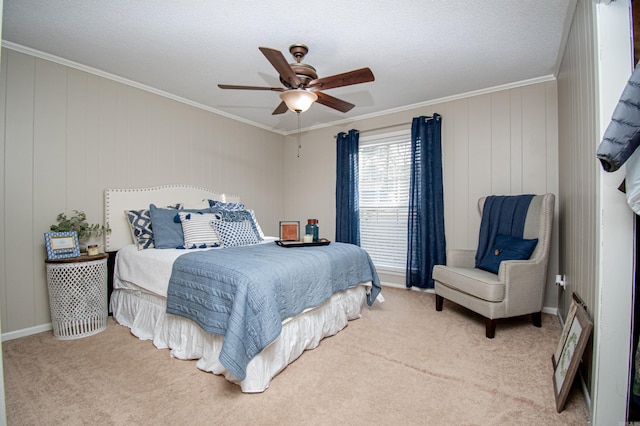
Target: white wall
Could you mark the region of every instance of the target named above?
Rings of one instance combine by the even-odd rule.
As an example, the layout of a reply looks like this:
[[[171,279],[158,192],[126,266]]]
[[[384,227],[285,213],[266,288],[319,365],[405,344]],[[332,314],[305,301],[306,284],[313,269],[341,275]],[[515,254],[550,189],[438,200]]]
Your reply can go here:
[[[594,332],[594,372],[593,413],[592,418],[593,424],[606,424],[625,422],[629,395],[629,371],[632,336],[631,328],[634,296],[634,256],[636,248],[634,238],[634,215],[621,192],[617,189],[624,175],[624,170],[614,173],[606,173],[599,166],[597,177],[598,181],[597,216],[598,229],[597,282],[596,297],[598,301],[595,317]],[[600,141],[623,89],[633,69],[631,34],[631,20],[629,2],[620,1],[596,6],[598,96],[599,109],[596,119],[599,124],[597,136]]]
[[[169,183],[188,183],[240,195],[247,204],[255,208],[266,233],[278,235],[277,221],[319,218],[322,236],[335,238],[335,133],[355,127],[362,131],[399,123],[409,126],[412,117],[437,112],[443,116],[443,143],[446,227],[448,247],[475,248],[480,218],[475,205],[478,197],[488,194],[504,194],[557,192],[557,147],[556,84],[550,81],[438,102],[432,106],[363,120],[342,127],[313,130],[301,135],[302,150],[297,158],[297,134],[287,137],[285,150],[282,137],[121,83],[9,49],[3,49],[0,92],[3,117],[1,139],[5,154],[1,203],[5,249],[0,259],[4,266],[0,284],[0,304],[4,333],[50,323],[44,272],[43,234],[60,211],[85,210],[91,221],[102,221],[103,190],[108,187],[150,186]],[[554,237],[550,267],[551,277],[557,269],[557,237]],[[544,305],[552,310],[557,304],[548,289]],[[404,284],[404,277],[383,276],[383,280]],[[7,226],[27,222],[27,227]]]
[[[4,153],[0,176],[0,240],[4,244],[0,253],[0,308],[3,333],[47,325],[50,320],[44,261],[45,257],[43,233],[53,224],[58,213],[75,209],[86,211],[89,222],[103,222],[103,189],[151,186],[175,183],[190,184],[241,196],[246,205],[254,209],[265,233],[278,235],[278,223],[283,213],[283,136],[248,125],[105,78],[19,52],[3,48],[0,75],[0,149]]]
[[[631,329],[631,307],[633,299],[633,215],[626,205],[624,195],[616,189],[624,177],[624,171],[604,173],[595,157],[595,152],[622,90],[632,70],[630,36],[629,1],[621,1],[596,6],[591,0],[579,0],[577,6],[559,72],[558,81],[560,144],[560,241],[560,265],[567,278],[567,290],[559,293],[561,315],[566,315],[573,291],[578,293],[587,305],[589,314],[594,321],[593,354],[586,354],[587,371],[586,379],[592,401],[591,424],[623,424],[626,418]]]
[[[592,317],[596,302],[596,259],[598,231],[596,226],[597,218],[597,178],[599,165],[594,155],[598,141],[596,116],[597,112],[597,74],[595,66],[595,28],[592,24],[594,17],[594,9],[589,1],[578,2],[573,23],[567,42],[558,77],[560,138],[560,191],[561,265],[562,273],[566,275],[566,291],[559,291],[561,314],[565,315],[571,302],[572,293],[576,292],[587,306]]]
[[[438,113],[442,115],[443,170],[445,207],[445,227],[447,247],[454,248],[476,249],[480,218],[477,208],[477,199],[489,194],[558,193],[558,146],[557,91],[555,81],[549,81],[437,102],[430,106],[356,121],[343,126],[312,130],[301,135],[302,148],[297,159],[297,135],[288,136],[285,152],[286,174],[285,210],[290,220],[304,221],[308,218],[319,218],[321,235],[331,239],[335,238],[335,134],[354,128],[363,131],[398,124],[403,125],[376,131],[381,133],[409,128],[413,117]],[[556,290],[553,279],[558,270],[558,232],[556,215],[556,225],[553,232],[549,276],[544,306],[553,311],[557,305]],[[384,275],[381,279],[404,285],[404,277]]]
[[[0,356],[0,425],[6,425],[6,410],[5,393],[3,371],[3,358]],[[1,34],[3,10],[3,0],[0,0],[0,34]],[[0,230],[0,241],[3,241],[3,231]],[[0,340],[0,355],[2,354],[2,346]],[[3,190],[0,190],[0,199],[3,192]],[[2,317],[0,313],[0,325]],[[0,312],[2,311],[2,307],[0,305]]]

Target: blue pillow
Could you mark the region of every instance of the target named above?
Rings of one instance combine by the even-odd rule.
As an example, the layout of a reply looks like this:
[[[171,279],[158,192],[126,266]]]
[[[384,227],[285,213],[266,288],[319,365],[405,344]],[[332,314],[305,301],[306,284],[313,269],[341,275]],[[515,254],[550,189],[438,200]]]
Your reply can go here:
[[[151,220],[151,225],[153,229],[153,236],[155,248],[161,249],[166,248],[184,248],[184,236],[181,222],[175,222],[173,218],[177,216],[177,211],[174,209],[169,209],[159,208],[152,203],[149,208],[149,212]],[[188,211],[186,210],[178,210],[181,211]]]
[[[144,209],[140,210],[124,210],[129,223],[133,238],[139,250],[150,248],[154,248],[153,239],[153,233],[149,209]],[[178,204],[167,206],[166,209],[175,209],[177,210],[182,208],[182,204],[178,202]]]
[[[486,253],[479,263],[479,268],[498,275],[500,263],[506,260],[525,260],[529,259],[537,244],[538,239],[525,239],[499,234],[496,237],[492,247]]]

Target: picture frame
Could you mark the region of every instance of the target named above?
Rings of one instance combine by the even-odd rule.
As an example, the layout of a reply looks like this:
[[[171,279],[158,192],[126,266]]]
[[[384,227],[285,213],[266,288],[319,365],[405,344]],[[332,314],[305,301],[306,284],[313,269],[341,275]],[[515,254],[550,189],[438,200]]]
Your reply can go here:
[[[47,255],[48,260],[52,260],[79,257],[80,253],[79,243],[77,234],[74,230],[69,232],[46,232],[44,236]]]
[[[279,221],[279,230],[280,228],[279,237],[280,241],[299,241],[300,237],[300,221]]]
[[[557,412],[560,413],[564,407],[567,398],[572,385],[593,327],[593,323],[590,319],[583,305],[573,300],[570,309],[575,305],[575,312],[572,318],[567,317],[561,338],[561,347],[560,354],[556,359],[556,353],[552,358],[554,370],[553,381]]]
[[[567,315],[565,319],[564,327],[560,338],[555,352],[552,357],[553,368],[555,369],[560,358],[570,329],[570,325],[575,317],[578,305],[575,299],[573,299],[569,308]]]

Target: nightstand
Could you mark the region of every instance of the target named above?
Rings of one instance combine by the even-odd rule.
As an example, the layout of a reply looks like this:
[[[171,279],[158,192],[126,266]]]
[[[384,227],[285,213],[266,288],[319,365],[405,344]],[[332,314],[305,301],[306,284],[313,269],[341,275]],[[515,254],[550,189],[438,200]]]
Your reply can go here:
[[[54,337],[63,340],[75,339],[92,335],[105,329],[108,315],[107,298],[107,254],[102,253],[94,256],[83,255],[79,257],[62,259],[46,260],[47,280],[50,308]]]

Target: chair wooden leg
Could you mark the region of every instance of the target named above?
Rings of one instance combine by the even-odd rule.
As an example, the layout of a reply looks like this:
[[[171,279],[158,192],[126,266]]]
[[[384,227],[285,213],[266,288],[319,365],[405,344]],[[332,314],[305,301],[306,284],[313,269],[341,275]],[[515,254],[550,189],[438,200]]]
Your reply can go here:
[[[496,321],[495,319],[490,319],[486,318],[485,320],[486,330],[486,337],[490,339],[492,339],[495,337]]]
[[[443,307],[443,302],[444,298],[443,297],[436,294],[436,311],[442,311]]]
[[[532,315],[532,319],[533,325],[537,327],[541,327],[541,312],[536,312],[531,314]]]

